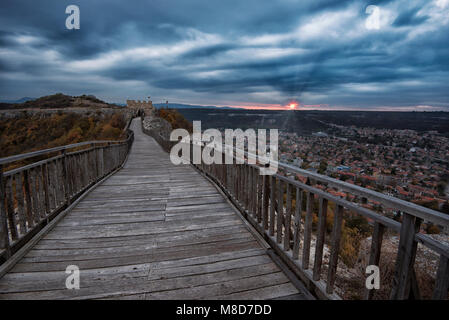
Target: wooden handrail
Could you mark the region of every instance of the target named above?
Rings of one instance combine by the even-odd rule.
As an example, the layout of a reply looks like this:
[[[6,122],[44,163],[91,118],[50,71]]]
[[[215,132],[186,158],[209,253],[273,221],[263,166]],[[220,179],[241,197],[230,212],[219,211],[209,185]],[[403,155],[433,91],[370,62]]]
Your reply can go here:
[[[339,244],[342,232],[343,212],[349,211],[372,220],[373,230],[369,264],[379,265],[383,237],[386,228],[399,233],[399,238],[394,279],[391,289],[391,299],[406,299],[410,297],[419,298],[420,294],[414,269],[417,244],[421,243],[439,255],[440,261],[436,277],[433,299],[447,299],[449,284],[449,246],[426,235],[419,232],[421,223],[425,220],[447,228],[449,224],[449,216],[427,208],[374,191],[278,162],[276,164],[287,171],[303,175],[320,182],[368,199],[378,201],[388,208],[403,211],[401,223],[364,207],[336,196],[317,188],[278,174],[263,177],[259,173],[261,166],[246,163],[242,164],[225,164],[225,153],[222,153],[222,164],[194,164],[189,160],[192,165],[215,182],[285,262],[305,283],[310,291],[323,298],[338,299],[334,291],[338,259],[340,251]],[[327,276],[323,277],[322,273],[324,240],[325,236],[328,203],[335,203],[334,218],[334,225],[331,236],[331,256],[329,260]],[[317,239],[313,266],[309,265],[311,252],[313,204],[316,197],[318,201],[318,228],[315,235]],[[169,152],[171,146],[178,142],[168,141],[152,130],[143,131],[152,136]],[[256,156],[232,146],[233,151],[244,152],[246,158]],[[296,194],[296,208],[292,206],[292,193],[294,189]],[[366,290],[365,299],[372,299],[373,290]],[[299,252],[299,243],[303,242],[303,253]],[[306,212],[301,209],[305,202]],[[193,142],[189,146],[193,151]],[[305,229],[302,233],[300,225]],[[224,144],[222,150],[227,150]]]
[[[278,168],[282,168],[289,172],[299,174],[301,175],[328,185],[361,197],[380,202],[381,203],[389,208],[405,212],[419,218],[445,227],[449,227],[449,215],[401,199],[352,184],[320,174],[309,171],[284,163],[277,161],[272,161],[267,158],[263,161],[269,161]],[[238,152],[244,155],[247,159],[251,158],[257,160],[257,156],[244,150],[239,149],[234,146],[227,147],[224,143],[222,149],[225,154],[227,150],[233,150],[234,154]],[[202,142],[199,146],[205,146]]]
[[[114,140],[108,140],[90,141],[73,144],[62,146],[46,149],[36,151],[17,155],[1,158],[0,159],[0,164],[4,165],[5,164],[26,159],[43,155],[50,153],[53,153],[80,147],[90,145],[94,145],[92,146],[103,144],[112,143],[116,144],[120,143],[124,143],[128,141],[129,137],[125,140],[118,141]]]
[[[127,139],[118,141],[90,141],[37,151],[0,159],[0,263],[8,258],[27,243],[30,239],[89,188],[107,175],[119,168],[126,159],[134,139],[134,133],[126,128]],[[8,163],[57,152],[61,152],[61,154],[37,162],[4,172],[3,167]],[[84,146],[91,146],[88,148],[72,152],[66,151]]]

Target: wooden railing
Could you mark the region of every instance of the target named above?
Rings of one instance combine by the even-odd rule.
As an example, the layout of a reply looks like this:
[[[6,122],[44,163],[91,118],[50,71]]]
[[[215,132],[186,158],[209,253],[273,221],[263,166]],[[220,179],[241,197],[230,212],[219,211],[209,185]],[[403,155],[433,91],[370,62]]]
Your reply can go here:
[[[237,164],[191,164],[216,183],[246,218],[265,239],[284,261],[310,289],[320,298],[335,299],[341,298],[335,293],[335,285],[342,233],[344,214],[349,212],[367,218],[372,224],[372,239],[368,265],[379,266],[383,236],[388,230],[399,233],[399,244],[397,252],[394,278],[391,287],[390,299],[421,298],[414,268],[418,242],[439,255],[439,262],[432,299],[447,299],[449,283],[449,246],[420,232],[420,225],[424,221],[439,225],[446,229],[449,225],[449,216],[433,210],[367,189],[281,163],[276,164],[284,171],[304,175],[322,184],[335,187],[366,199],[378,201],[387,207],[402,211],[402,223],[352,202],[333,195],[318,188],[279,174],[267,175],[260,175],[261,166],[246,163]],[[332,202],[335,209],[332,230],[328,244],[331,254],[327,263],[323,258],[323,250],[325,243],[328,211]],[[315,199],[318,199],[318,224],[315,234],[312,233],[312,222],[314,211]],[[372,299],[374,290],[365,289],[364,299]],[[167,152],[174,142],[163,141],[162,146]],[[164,138],[156,133],[146,131],[158,141]],[[315,248],[312,253],[311,246],[313,236],[315,240]],[[244,152],[246,158],[255,156]],[[323,266],[326,262],[327,272],[323,272]],[[222,163],[225,163],[225,155],[222,153]],[[305,206],[305,212],[301,209]]]
[[[86,190],[122,165],[126,158],[135,136],[132,131],[127,130],[127,139],[122,141],[93,141],[80,143],[32,152],[0,159],[0,262],[6,260],[17,251],[38,232],[68,206]],[[4,168],[17,161],[29,160],[37,157],[46,159],[4,172]]]

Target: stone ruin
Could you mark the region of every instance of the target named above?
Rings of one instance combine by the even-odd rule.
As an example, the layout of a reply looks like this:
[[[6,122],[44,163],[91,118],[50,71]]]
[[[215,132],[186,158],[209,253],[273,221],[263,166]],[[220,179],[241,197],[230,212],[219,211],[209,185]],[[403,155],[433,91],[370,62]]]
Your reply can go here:
[[[144,116],[152,116],[154,113],[155,109],[150,98],[151,97],[148,97],[148,101],[142,100],[144,101],[136,100],[127,100],[127,107],[131,109],[133,109],[137,112],[138,112],[142,111]]]

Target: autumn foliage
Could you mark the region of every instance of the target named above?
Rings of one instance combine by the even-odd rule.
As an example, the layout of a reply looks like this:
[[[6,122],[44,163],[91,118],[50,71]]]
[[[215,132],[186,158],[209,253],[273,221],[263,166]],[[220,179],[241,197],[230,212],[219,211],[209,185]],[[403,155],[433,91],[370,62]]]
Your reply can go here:
[[[181,113],[174,109],[160,108],[162,109],[157,110],[155,115],[163,119],[164,119],[170,123],[172,127],[172,129],[176,129],[180,128],[185,129],[189,132],[191,133],[193,131],[193,127],[191,123],[186,119],[184,117]]]
[[[59,112],[52,114],[40,114],[29,116],[24,115],[16,118],[0,119],[0,157],[4,157],[60,146],[86,141],[97,140],[119,140],[125,137],[124,129],[126,125],[125,115],[119,112],[108,115],[98,112],[95,114],[83,115],[67,112]]]

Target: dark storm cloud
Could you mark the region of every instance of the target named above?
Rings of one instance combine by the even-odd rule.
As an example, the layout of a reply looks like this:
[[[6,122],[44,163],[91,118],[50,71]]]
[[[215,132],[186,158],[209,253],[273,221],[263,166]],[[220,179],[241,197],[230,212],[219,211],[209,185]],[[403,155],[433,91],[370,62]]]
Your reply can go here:
[[[408,9],[400,14],[395,20],[394,23],[395,26],[411,26],[420,24],[426,21],[429,17],[427,16],[417,16],[417,15],[420,10],[419,6],[414,8]]]
[[[122,101],[129,97],[143,97],[151,94],[158,99],[166,98],[193,103],[239,104],[243,102],[281,104],[288,99],[297,99],[306,104],[323,104],[346,107],[406,106],[423,105],[444,108],[448,106],[449,94],[445,87],[449,74],[449,44],[447,40],[448,28],[449,0],[325,0],[315,1],[281,0],[262,2],[258,0],[203,0],[103,1],[4,0],[0,5],[0,97],[6,99],[34,96],[60,91],[70,94],[92,93],[111,101]],[[65,7],[71,4],[79,5],[81,12],[81,30],[65,29]],[[377,5],[380,9],[380,29],[368,30],[364,24],[369,15],[365,12],[367,5]]]
[[[237,48],[237,46],[230,43],[228,44],[222,44],[209,46],[197,49],[194,49],[182,55],[181,58],[185,58],[188,59],[190,58],[195,59],[214,56],[214,55],[228,51],[231,49],[233,49]]]

